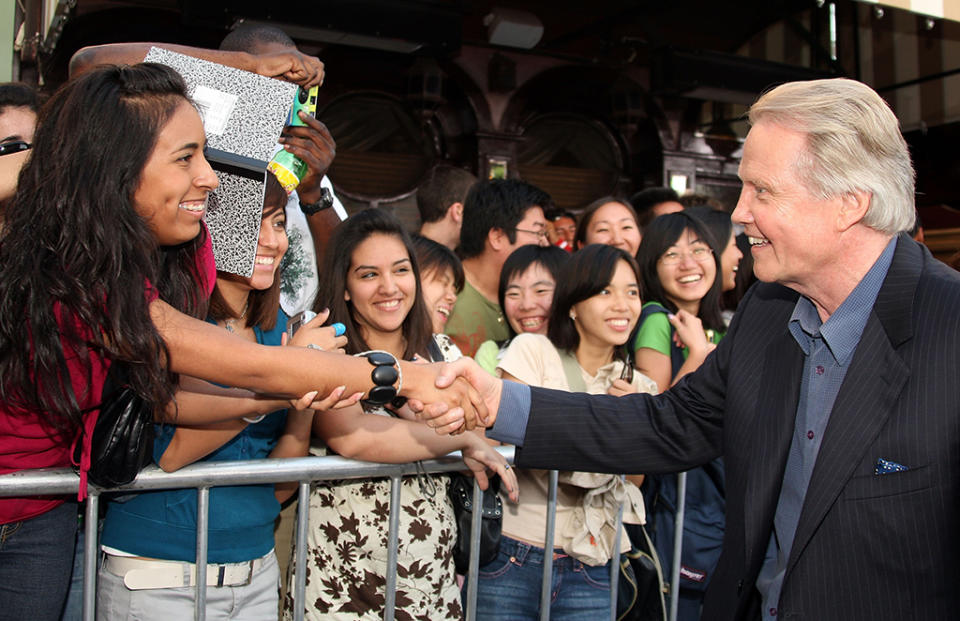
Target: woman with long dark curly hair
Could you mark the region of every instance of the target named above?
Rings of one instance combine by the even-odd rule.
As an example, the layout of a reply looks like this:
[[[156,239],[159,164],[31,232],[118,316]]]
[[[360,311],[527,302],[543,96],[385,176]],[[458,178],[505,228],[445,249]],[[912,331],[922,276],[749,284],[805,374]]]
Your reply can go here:
[[[215,397],[178,390],[177,374],[282,396],[300,396],[316,390],[324,397],[343,384],[347,395],[372,389],[370,362],[299,347],[270,347],[248,342],[202,320],[215,277],[212,253],[203,220],[207,196],[219,183],[203,154],[205,135],[199,115],[187,97],[185,83],[174,70],[156,64],[99,68],[65,85],[42,110],[31,157],[20,177],[18,192],[6,212],[0,245],[0,407],[0,474],[31,468],[70,466],[71,444],[80,443],[80,497],[86,490],[85,474],[90,462],[90,439],[107,373],[115,361],[126,363],[132,388],[154,404],[159,419],[168,413],[185,423],[192,405]],[[0,498],[0,618],[57,619],[69,579],[77,510],[61,497]],[[476,396],[462,384],[454,394],[442,395],[432,387],[437,370],[401,362],[404,394],[469,407]],[[297,132],[283,143],[295,155],[309,156],[305,139]]]

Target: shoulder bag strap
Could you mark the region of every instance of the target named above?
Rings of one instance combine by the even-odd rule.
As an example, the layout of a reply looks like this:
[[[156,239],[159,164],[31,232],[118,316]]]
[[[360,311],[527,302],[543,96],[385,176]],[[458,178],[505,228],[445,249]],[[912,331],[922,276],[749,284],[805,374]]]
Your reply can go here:
[[[436,336],[431,336],[427,345],[427,353],[431,362],[444,362],[444,356],[439,345],[436,340]]]
[[[573,355],[565,351],[558,350],[563,366],[569,389],[572,392],[587,392],[586,387],[580,366]]]

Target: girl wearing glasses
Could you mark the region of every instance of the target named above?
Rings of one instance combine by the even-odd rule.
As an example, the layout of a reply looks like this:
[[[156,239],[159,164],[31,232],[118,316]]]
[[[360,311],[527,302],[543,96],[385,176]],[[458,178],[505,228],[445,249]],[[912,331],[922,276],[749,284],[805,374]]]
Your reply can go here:
[[[723,274],[719,246],[705,223],[686,212],[677,212],[655,218],[644,232],[638,255],[647,302],[644,307],[634,343],[637,369],[655,380],[662,392],[686,374],[697,369],[719,340],[725,328],[720,309]],[[718,560],[725,525],[722,459],[716,460],[687,472],[686,497],[687,508],[683,528],[682,572],[679,583],[678,619],[683,621],[699,620],[703,594]],[[677,477],[673,475],[651,475],[644,482],[644,497],[647,510],[647,528],[665,573],[672,566],[675,516],[674,509],[677,505]]]
[[[715,346],[725,329],[720,310],[721,282],[717,275],[722,274],[719,257],[712,247],[710,233],[700,221],[683,212],[656,217],[645,232],[637,254],[646,299],[637,332],[632,342],[636,368],[656,382],[660,391],[664,391],[686,374],[696,369]]]

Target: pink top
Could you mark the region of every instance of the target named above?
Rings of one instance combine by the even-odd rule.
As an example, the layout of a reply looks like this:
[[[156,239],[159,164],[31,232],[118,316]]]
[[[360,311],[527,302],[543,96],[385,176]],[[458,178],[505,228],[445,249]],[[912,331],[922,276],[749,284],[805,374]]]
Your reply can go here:
[[[71,465],[72,448],[75,438],[63,436],[36,418],[26,415],[13,415],[4,407],[0,407],[0,474],[38,468],[65,468]],[[74,391],[81,409],[88,409],[100,403],[102,390],[109,367],[109,361],[91,354],[91,380],[90,384],[76,354],[63,342],[64,352]],[[0,524],[20,521],[45,513],[63,502],[63,496],[40,497],[0,497]],[[209,296],[215,284],[216,271],[210,238],[207,234],[207,241],[198,251],[197,259],[202,277],[205,295]],[[84,419],[85,439],[80,466],[81,472],[80,499],[86,496],[86,471],[89,467],[90,439],[98,410],[92,410]],[[157,291],[147,283],[146,292],[147,298],[151,302],[157,298]]]

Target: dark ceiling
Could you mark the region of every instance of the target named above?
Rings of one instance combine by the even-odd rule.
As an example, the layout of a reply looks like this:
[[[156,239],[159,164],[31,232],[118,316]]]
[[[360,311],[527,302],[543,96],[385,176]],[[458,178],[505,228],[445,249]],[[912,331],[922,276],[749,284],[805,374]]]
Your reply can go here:
[[[735,3],[686,0],[592,0],[588,2],[546,2],[531,0],[323,0],[307,3],[271,3],[260,0],[221,1],[203,0],[168,0],[126,1],[80,0],[53,52],[45,60],[54,82],[59,78],[71,53],[83,45],[113,41],[154,40],[214,46],[238,18],[266,20],[328,30],[414,42],[423,45],[416,53],[442,56],[456,53],[463,43],[488,45],[484,17],[497,7],[527,11],[539,18],[545,32],[532,53],[562,56],[599,64],[618,65],[629,63],[648,65],[653,51],[663,46],[692,50],[705,50],[732,53],[769,25],[816,5],[814,0],[741,0]],[[308,43],[302,47],[316,53],[323,49],[321,44],[312,51]]]

